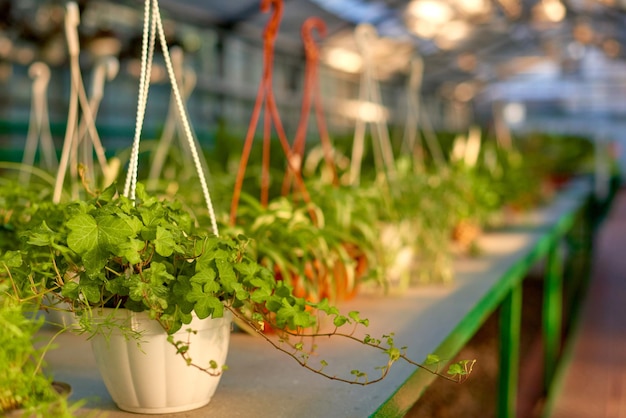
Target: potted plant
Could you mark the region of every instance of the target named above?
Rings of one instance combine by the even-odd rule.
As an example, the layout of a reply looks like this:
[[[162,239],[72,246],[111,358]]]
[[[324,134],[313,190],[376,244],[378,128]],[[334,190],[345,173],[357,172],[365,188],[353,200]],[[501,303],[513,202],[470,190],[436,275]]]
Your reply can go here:
[[[67,303],[77,317],[82,331],[90,334],[104,380],[118,406],[123,409],[146,412],[178,411],[198,407],[207,403],[216,387],[209,388],[208,382],[193,383],[179,391],[185,399],[176,405],[163,405],[160,399],[151,405],[139,404],[140,393],[172,395],[173,388],[156,389],[159,380],[177,387],[192,379],[150,375],[147,388],[121,387],[120,375],[140,368],[138,361],[142,358],[153,360],[153,347],[169,346],[169,358],[200,380],[211,379],[215,386],[223,370],[226,355],[204,349],[197,339],[205,333],[203,325],[217,321],[218,336],[213,338],[227,346],[231,315],[249,326],[276,347],[316,373],[351,383],[371,384],[383,378],[395,360],[404,359],[418,365],[403,355],[401,348],[394,347],[392,338],[359,337],[353,330],[343,331],[342,326],[365,326],[369,322],[354,312],[344,316],[326,300],[315,303],[295,296],[289,282],[275,280],[273,272],[258,263],[248,251],[248,239],[242,236],[216,236],[195,225],[193,219],[178,202],[164,201],[147,195],[138,183],[136,201],[120,196],[113,186],[87,200],[58,205],[44,217],[44,207],[35,218],[42,221],[22,236],[24,262],[19,267],[21,277],[33,277],[39,292],[49,294],[59,302]],[[381,367],[381,378],[356,383],[353,376],[342,379],[310,363],[303,339],[318,335],[346,338],[370,348],[384,351],[389,357],[388,363]],[[131,357],[119,368],[100,356],[111,350],[117,357],[128,352]],[[467,362],[455,365],[453,378],[464,378],[472,365]],[[321,331],[317,327],[320,314],[328,314],[332,329]],[[278,333],[278,340],[262,333],[263,324],[270,324]],[[116,396],[128,393],[136,394],[136,403],[127,404]],[[145,368],[150,371],[163,370],[169,366],[151,364]],[[145,344],[153,330],[160,330],[161,335]],[[194,398],[193,394],[199,391],[204,394]]]
[[[208,375],[219,375],[225,360],[230,330],[230,310],[239,307],[238,297],[252,304],[253,299],[244,288],[263,278],[243,255],[243,243],[235,239],[212,237],[194,227],[191,217],[177,204],[159,201],[144,194],[140,186],[135,202],[118,195],[113,187],[90,200],[73,202],[40,210],[46,219],[25,234],[25,253],[29,260],[27,273],[45,284],[43,292],[53,296],[53,308],[66,303],[78,318],[81,330],[92,334],[94,348],[104,380],[116,403],[123,409],[139,412],[170,412],[202,406],[209,401],[219,379]],[[112,360],[136,364],[139,359],[153,360],[168,342],[171,346],[171,357],[182,356],[202,370],[195,371],[182,362],[182,376],[160,391],[153,386],[158,379],[148,376],[149,394],[143,399],[142,389],[133,389],[121,381],[125,367],[112,365]],[[208,337],[214,348],[219,343],[223,346],[215,351],[202,348],[196,337],[207,336],[213,328],[218,334]],[[182,400],[168,399],[165,405],[159,394],[173,392],[174,387],[181,390]],[[133,347],[143,340],[150,343],[140,345],[148,352],[133,351]],[[166,370],[168,366],[152,365],[145,370]],[[193,334],[182,328],[183,324],[194,327]],[[134,359],[122,358],[129,350]],[[208,317],[216,318],[212,321],[198,321]],[[113,359],[104,359],[104,354],[111,354]],[[201,389],[191,396],[194,387]],[[235,268],[245,271],[244,277]],[[197,317],[193,323],[192,310]]]
[[[29,220],[19,235],[23,263],[16,267],[21,286],[30,287],[31,292],[51,298],[51,308],[69,309],[77,318],[78,330],[90,334],[103,379],[119,408],[140,412],[175,412],[199,407],[209,402],[224,368],[232,315],[310,371],[335,380],[359,384],[371,384],[384,378],[392,364],[401,358],[416,366],[421,366],[405,356],[402,349],[394,346],[392,332],[380,338],[355,333],[354,327],[366,326],[368,321],[354,312],[344,316],[325,299],[311,301],[296,296],[289,281],[275,279],[274,272],[262,265],[250,251],[249,239],[240,235],[219,235],[200,161],[194,147],[184,109],[179,109],[211,220],[211,232],[188,213],[180,202],[159,199],[148,194],[137,180],[138,158],[141,123],[137,126],[123,194],[113,185],[100,192],[91,190],[83,177],[86,199],[40,206],[30,213]],[[326,364],[314,365],[303,341],[320,335],[348,339],[369,348],[381,351],[387,356],[386,363],[376,368],[382,373],[378,379],[364,379],[365,373],[355,370],[346,379],[326,370]],[[158,32],[170,78],[174,81],[157,4],[146,0],[146,16],[151,15],[154,22],[144,21],[146,32],[151,28]],[[142,122],[146,104],[151,58],[146,55],[142,61],[137,121]],[[451,366],[447,378],[463,380],[471,370],[472,362],[461,362]],[[321,331],[318,327],[318,315],[327,315],[330,329]],[[265,324],[271,325],[278,335],[271,338],[262,332]],[[428,362],[437,374],[439,370],[430,357]],[[206,336],[212,341],[205,345],[198,339]],[[179,100],[177,85],[172,83],[173,92]],[[140,367],[145,358],[151,363]],[[262,3],[268,9],[271,1]],[[223,346],[213,351],[214,344]]]

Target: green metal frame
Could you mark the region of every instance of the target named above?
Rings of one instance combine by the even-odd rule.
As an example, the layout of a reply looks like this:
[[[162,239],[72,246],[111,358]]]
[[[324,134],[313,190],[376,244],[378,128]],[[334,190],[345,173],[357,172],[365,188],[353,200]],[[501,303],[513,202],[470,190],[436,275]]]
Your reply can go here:
[[[544,387],[547,391],[551,385],[560,353],[562,333],[562,319],[563,311],[562,307],[563,289],[563,277],[562,258],[559,252],[559,241],[553,243],[548,256],[546,273],[544,283],[543,316],[544,360]]]
[[[500,362],[499,393],[497,409],[497,415],[500,417],[512,417],[516,415],[520,349],[521,322],[522,316],[522,287],[520,282],[510,291],[503,301],[500,307]]]

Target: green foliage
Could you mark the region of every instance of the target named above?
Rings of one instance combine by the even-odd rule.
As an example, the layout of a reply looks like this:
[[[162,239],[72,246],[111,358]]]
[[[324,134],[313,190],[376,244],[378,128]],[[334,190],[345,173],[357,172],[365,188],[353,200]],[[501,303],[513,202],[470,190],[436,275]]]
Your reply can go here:
[[[0,274],[0,345],[2,349],[0,353],[0,415],[20,408],[26,415],[55,418],[64,418],[73,416],[64,395],[55,390],[51,377],[44,373],[44,355],[51,348],[50,344],[36,347],[37,332],[43,324],[43,317],[37,316],[40,300],[35,298],[21,300],[15,292],[16,288],[7,272],[9,268],[20,267],[21,259],[16,253],[8,252],[0,256],[0,265],[3,270]]]
[[[276,280],[273,270],[258,262],[259,246],[243,235],[234,233],[217,237],[195,224],[187,211],[177,202],[157,199],[146,194],[139,184],[135,203],[121,196],[112,187],[92,199],[51,206],[43,205],[34,211],[22,233],[22,245],[19,251],[6,252],[3,257],[6,268],[10,269],[16,288],[24,298],[37,298],[44,294],[55,303],[64,301],[80,319],[81,330],[90,333],[106,332],[104,326],[122,326],[106,320],[97,324],[90,314],[95,307],[113,307],[148,312],[170,335],[169,341],[188,364],[211,374],[220,374],[224,368],[212,363],[207,368],[198,367],[189,356],[189,342],[175,340],[171,334],[191,322],[193,312],[198,318],[222,317],[226,308],[278,349],[290,356],[309,370],[329,378],[355,384],[371,384],[384,378],[392,364],[402,359],[418,367],[424,367],[405,357],[405,347],[395,347],[393,334],[362,339],[354,335],[356,328],[368,326],[369,321],[353,311],[344,316],[325,298],[316,303],[294,295],[294,288],[286,280]],[[387,363],[377,369],[381,371],[380,377],[371,379],[365,371],[354,370],[351,378],[340,378],[323,370],[329,365],[322,360],[319,368],[309,365],[310,352],[303,343],[303,339],[321,335],[337,338],[345,338],[379,351],[387,357]],[[297,230],[309,222],[305,214],[296,217],[284,202],[275,208],[272,220],[268,213],[257,219],[259,229],[276,232],[270,225],[284,221]],[[326,334],[317,332],[317,315],[327,315],[336,329]],[[302,246],[316,237],[313,226],[299,237]],[[269,324],[278,334],[278,342],[263,333],[261,324]]]
[[[356,262],[346,247],[351,244],[356,245],[354,237],[334,224],[327,224],[326,214],[317,206],[308,207],[284,197],[273,199],[267,207],[263,207],[256,199],[249,195],[243,193],[236,226],[224,226],[230,235],[243,234],[251,238],[250,247],[251,253],[258,262],[272,271],[276,278],[294,287],[296,295],[318,302],[327,297],[334,303],[342,299],[344,294],[353,292],[356,286],[355,268]],[[337,283],[339,274],[343,279],[343,283]],[[311,211],[315,214],[315,220],[310,216]]]
[[[284,283],[276,282],[268,270],[261,267],[247,252],[249,241],[244,235],[217,237],[194,225],[190,216],[178,202],[161,201],[149,196],[139,186],[137,201],[133,203],[111,189],[90,200],[65,204],[63,211],[48,213],[62,219],[46,218],[50,220],[34,226],[37,235],[28,234],[26,255],[31,259],[38,259],[39,263],[27,265],[24,273],[45,279],[47,289],[54,291],[57,297],[70,304],[79,316],[87,309],[97,306],[126,308],[136,311],[149,311],[171,334],[190,321],[192,310],[200,318],[221,317],[225,308],[240,308],[244,306],[255,312],[258,306],[264,315],[271,315],[278,327],[309,327],[315,324],[315,317],[306,311],[304,301],[293,297],[289,287]],[[60,227],[51,229],[46,222],[51,222]]]

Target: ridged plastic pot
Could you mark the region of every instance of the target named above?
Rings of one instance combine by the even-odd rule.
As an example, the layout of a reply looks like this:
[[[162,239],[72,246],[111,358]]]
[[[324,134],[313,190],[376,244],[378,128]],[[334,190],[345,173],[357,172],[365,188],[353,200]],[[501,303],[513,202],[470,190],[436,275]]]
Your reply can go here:
[[[116,323],[122,323],[130,329],[141,333],[139,339],[135,338],[115,327],[110,328],[111,333],[99,333],[91,340],[97,364],[106,387],[113,400],[120,409],[131,412],[146,414],[158,414],[179,412],[199,408],[209,403],[218,386],[220,376],[212,376],[186,364],[173,345],[167,341],[167,335],[158,322],[150,319],[145,312],[137,313],[122,309],[114,310],[105,309],[97,311],[104,316],[115,315]],[[226,360],[230,337],[232,316],[229,311],[225,311],[225,318],[199,320],[195,318],[190,325],[185,325],[175,334],[174,341],[190,341],[189,355],[195,364],[207,367],[213,359],[221,367]],[[198,332],[189,334],[189,328]]]

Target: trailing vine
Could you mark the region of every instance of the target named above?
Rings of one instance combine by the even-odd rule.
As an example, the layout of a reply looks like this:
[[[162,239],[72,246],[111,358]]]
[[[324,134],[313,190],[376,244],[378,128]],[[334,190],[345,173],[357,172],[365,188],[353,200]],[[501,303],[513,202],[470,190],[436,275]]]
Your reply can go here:
[[[18,276],[24,279],[19,288],[28,288],[30,293],[43,292],[65,304],[79,317],[83,332],[104,333],[104,326],[124,326],[116,323],[102,324],[93,317],[93,311],[100,307],[145,311],[162,326],[178,353],[189,365],[212,375],[222,373],[222,366],[214,363],[207,365],[195,364],[189,353],[190,340],[175,339],[174,333],[187,328],[194,316],[200,319],[222,318],[228,310],[274,347],[297,361],[302,367],[327,378],[348,383],[367,385],[383,380],[394,363],[401,360],[451,380],[464,381],[471,371],[474,361],[464,361],[451,365],[445,374],[437,370],[441,362],[430,356],[428,364],[423,365],[409,358],[404,347],[398,347],[391,332],[380,337],[356,335],[370,323],[355,311],[344,315],[326,299],[313,303],[295,295],[289,283],[276,280],[272,271],[261,265],[248,252],[249,239],[242,235],[217,237],[196,226],[191,217],[178,202],[160,200],[145,193],[143,185],[138,183],[136,201],[120,196],[113,186],[89,200],[41,208],[32,218],[37,224],[29,226],[21,235],[25,242]],[[381,372],[380,376],[372,379],[363,371],[353,370],[350,377],[341,377],[331,373],[325,360],[316,366],[309,361],[317,338],[340,338],[386,354],[385,363],[377,367]],[[334,328],[328,331],[320,331],[318,315],[329,317]],[[270,336],[263,332],[263,324],[269,324],[276,333]],[[312,341],[311,349],[305,348],[305,341]]]

